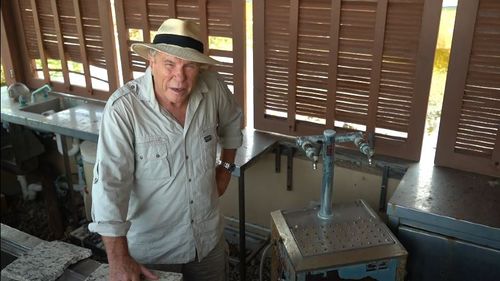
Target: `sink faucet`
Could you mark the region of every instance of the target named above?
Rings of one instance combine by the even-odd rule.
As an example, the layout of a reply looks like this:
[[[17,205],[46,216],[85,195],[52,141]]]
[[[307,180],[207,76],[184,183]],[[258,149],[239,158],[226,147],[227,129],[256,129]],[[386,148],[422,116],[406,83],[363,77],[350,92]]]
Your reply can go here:
[[[50,85],[46,84],[41,87],[35,90],[31,93],[31,103],[37,102],[36,101],[36,95],[40,94],[41,93],[43,94],[44,98],[48,98],[48,93],[53,90],[52,89]]]
[[[330,129],[323,131],[323,135],[307,136],[298,137],[296,141],[297,145],[303,150],[305,151],[307,157],[313,161],[313,169],[316,169],[320,152],[323,158],[323,172],[320,208],[318,215],[319,218],[327,220],[333,218],[332,205],[333,178],[334,176],[334,152],[336,143],[353,142],[360,151],[368,157],[368,161],[371,166],[371,159],[374,153],[374,151],[367,142],[364,137],[362,132],[346,133],[348,134],[337,135],[335,131]]]

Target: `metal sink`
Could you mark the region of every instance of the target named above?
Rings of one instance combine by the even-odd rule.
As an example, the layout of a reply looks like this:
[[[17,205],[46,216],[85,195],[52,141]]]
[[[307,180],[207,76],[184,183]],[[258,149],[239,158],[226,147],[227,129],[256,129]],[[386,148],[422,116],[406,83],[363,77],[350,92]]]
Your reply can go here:
[[[86,103],[87,101],[80,99],[65,97],[54,97],[52,96],[41,101],[25,106],[19,109],[22,111],[48,116],[50,115],[78,105]]]

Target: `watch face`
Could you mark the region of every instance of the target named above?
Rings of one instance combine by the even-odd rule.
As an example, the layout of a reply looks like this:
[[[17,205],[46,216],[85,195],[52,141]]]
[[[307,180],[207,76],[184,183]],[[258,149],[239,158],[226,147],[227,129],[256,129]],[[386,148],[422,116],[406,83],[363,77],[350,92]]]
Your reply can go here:
[[[235,164],[232,164],[225,162],[222,161],[221,164],[225,169],[231,172],[234,171],[235,167]]]

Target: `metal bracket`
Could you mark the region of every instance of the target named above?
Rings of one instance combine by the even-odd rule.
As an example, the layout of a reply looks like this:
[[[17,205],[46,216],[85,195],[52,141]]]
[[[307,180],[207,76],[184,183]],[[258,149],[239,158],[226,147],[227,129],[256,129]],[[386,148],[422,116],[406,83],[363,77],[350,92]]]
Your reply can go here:
[[[282,145],[277,145],[274,151],[275,153],[275,172],[280,174],[281,170],[281,157],[284,152],[287,156],[287,190],[291,192],[293,185],[293,160],[295,153],[295,148],[290,146]]]
[[[389,178],[390,168],[389,166],[384,166],[383,171],[381,187],[379,203],[379,211],[384,212],[386,211],[386,206],[388,182]]]
[[[70,224],[73,225],[77,225],[79,221],[78,219],[78,215],[76,211],[74,200],[74,190],[70,165],[68,153],[68,148],[66,138],[66,136],[62,135],[61,136],[61,141],[63,153],[63,159],[66,178],[69,189],[68,188],[69,198],[69,203],[71,210],[71,215]]]
[[[282,145],[278,144],[275,149],[275,171],[276,173],[280,173],[281,169],[281,146]]]
[[[292,190],[293,184],[293,161],[295,150],[294,148],[290,147],[287,152],[287,190],[290,191]]]

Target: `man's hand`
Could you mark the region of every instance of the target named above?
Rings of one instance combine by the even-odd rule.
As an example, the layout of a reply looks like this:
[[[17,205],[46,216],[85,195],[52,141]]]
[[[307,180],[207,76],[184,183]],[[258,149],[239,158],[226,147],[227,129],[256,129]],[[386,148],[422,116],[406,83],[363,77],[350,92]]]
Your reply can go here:
[[[127,241],[125,237],[113,237],[101,236],[105,245],[109,264],[109,281],[140,281],[142,276],[149,280],[156,280],[159,278],[146,268],[134,260],[129,254]]]
[[[217,189],[219,197],[223,195],[225,192],[230,181],[231,177],[231,172],[230,172],[220,165],[216,167],[216,177]]]
[[[144,276],[148,280],[156,280],[159,278],[146,268],[140,264],[135,261],[132,257],[128,256],[113,260],[109,264],[109,281],[138,281],[142,280],[140,276]]]

